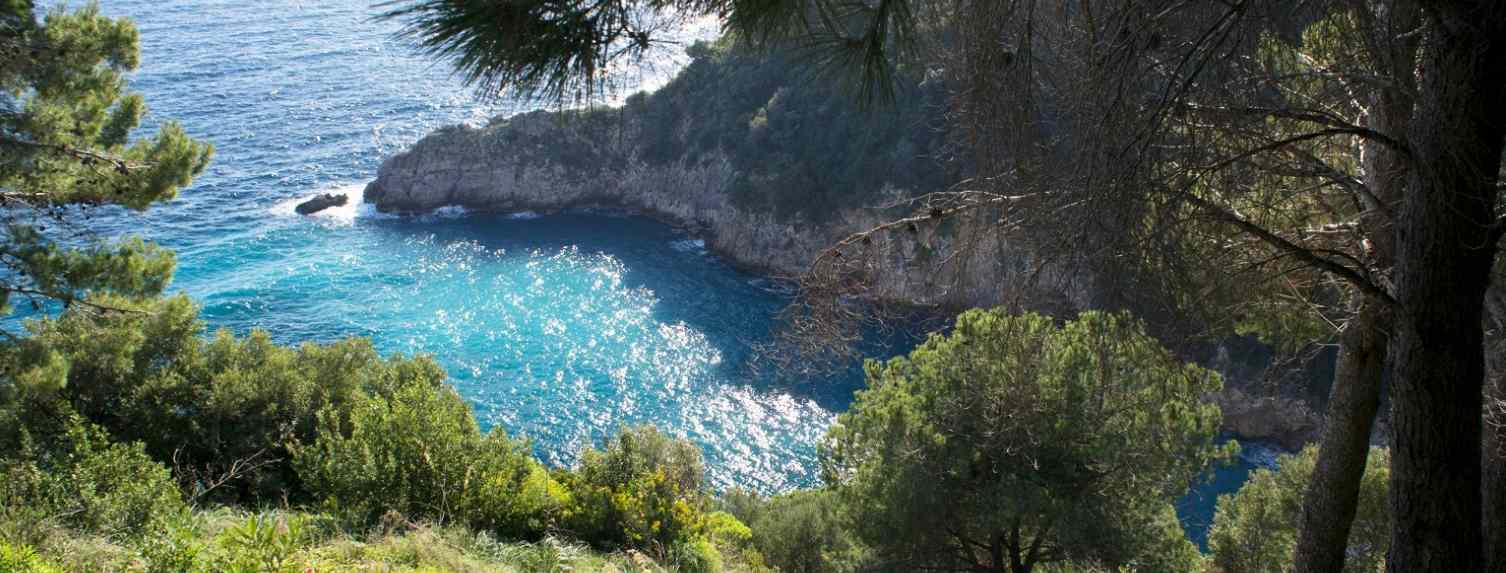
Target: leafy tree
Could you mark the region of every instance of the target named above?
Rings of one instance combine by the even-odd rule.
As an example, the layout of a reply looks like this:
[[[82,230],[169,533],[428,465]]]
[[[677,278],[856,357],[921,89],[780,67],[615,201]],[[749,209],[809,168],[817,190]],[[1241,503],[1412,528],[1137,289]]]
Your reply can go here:
[[[909,0],[856,1],[852,0],[808,0],[771,2],[763,0],[537,0],[481,3],[462,0],[389,0],[383,17],[406,23],[400,35],[412,40],[428,54],[452,61],[465,80],[487,98],[505,95],[588,102],[614,88],[611,70],[624,64],[643,64],[666,49],[679,49],[674,30],[698,18],[720,16],[740,38],[762,42],[787,36],[788,31],[799,26],[811,33],[801,40],[815,48],[809,55],[832,64],[862,63],[871,76],[864,86],[882,88],[891,75],[885,51],[897,48],[910,28],[873,25],[868,17],[877,13],[877,21],[906,21],[912,12]]]
[[[428,358],[380,357],[367,339],[350,339],[325,345],[307,344],[294,348],[275,345],[264,331],[237,338],[224,330],[208,338],[196,306],[184,297],[139,301],[98,294],[88,300],[125,311],[100,314],[85,306],[76,306],[53,318],[29,322],[28,336],[1,350],[21,383],[0,388],[0,444],[19,444],[22,431],[44,436],[63,433],[51,420],[75,413],[107,430],[113,439],[141,442],[153,458],[172,465],[184,488],[197,501],[305,500],[306,490],[290,463],[293,443],[313,444],[319,436],[321,411],[329,424],[343,424],[374,399],[392,400],[397,392],[413,386],[435,394],[447,392],[445,371]],[[48,379],[62,364],[61,383],[49,385],[24,381]]]
[[[58,6],[39,21],[31,0],[12,0],[0,4],[0,207],[0,251],[4,272],[0,282],[0,309],[8,310],[18,294],[38,303],[48,300],[85,304],[83,292],[104,290],[134,297],[155,296],[172,276],[173,260],[169,252],[134,238],[109,244],[91,236],[75,222],[81,210],[103,205],[117,205],[138,211],[171,198],[205,168],[213,149],[192,139],[175,122],[164,123],[153,138],[130,140],[146,109],[142,96],[126,92],[125,75],[138,65],[138,33],[130,20],[105,18],[94,3],[72,12]]]
[[[921,201],[909,223],[975,211],[1012,228],[1018,203],[1035,200],[1043,217],[1067,222],[1069,245],[1083,247],[1082,237],[1126,238],[1130,244],[1163,245],[1183,221],[1220,223],[1241,239],[1203,246],[1270,255],[1281,264],[1353,289],[1360,350],[1350,371],[1369,372],[1390,361],[1395,462],[1393,570],[1506,569],[1506,526],[1482,518],[1482,507],[1506,507],[1497,472],[1482,472],[1482,425],[1456,421],[1481,419],[1484,408],[1484,302],[1506,222],[1498,212],[1506,112],[1506,3],[1489,0],[1337,0],[1299,5],[1254,0],[1226,3],[1106,0],[1045,9],[1030,1],[818,0],[763,2],[748,0],[573,0],[480,4],[449,0],[417,0],[391,14],[410,20],[408,32],[484,86],[572,92],[617,61],[641,58],[656,36],[653,17],[674,11],[720,16],[733,33],[756,39],[788,32],[833,60],[885,75],[926,30],[954,42],[959,58],[940,63],[965,81],[954,116],[973,126],[969,148],[980,155],[980,187]],[[1336,571],[1345,558],[1339,545],[1357,487],[1371,388],[1339,385],[1335,431],[1319,479],[1333,483],[1338,504],[1312,504],[1301,569]],[[1256,52],[1268,34],[1287,38],[1307,24],[1346,12],[1358,26],[1330,52],[1366,55],[1313,70],[1263,69]],[[1237,197],[1262,195],[1334,210],[1334,226],[1291,233],[1280,213],[1245,213]],[[1308,153],[1313,145],[1350,148],[1338,162]],[[1260,174],[1303,180],[1306,185],[1259,187]],[[1324,198],[1337,186],[1360,203],[1340,207]],[[1333,250],[1329,234],[1344,237],[1345,248]],[[1343,376],[1369,384],[1370,376]]]
[[[1313,477],[1318,455],[1315,447],[1308,447],[1298,454],[1283,456],[1275,470],[1257,470],[1236,494],[1220,496],[1216,515],[1208,537],[1213,566],[1227,572],[1274,573],[1290,571],[1293,563],[1304,493]],[[1385,556],[1390,545],[1389,512],[1386,499],[1389,479],[1389,451],[1372,447],[1361,484],[1356,516],[1347,541],[1348,553],[1344,571],[1351,573],[1371,573],[1384,570]]]
[[[1169,503],[1230,449],[1216,444],[1220,410],[1201,399],[1221,386],[1217,374],[1179,361],[1143,332],[1143,326],[1126,315],[1089,312],[1061,326],[1040,315],[1011,316],[999,310],[963,312],[950,335],[934,335],[907,357],[867,365],[868,387],[828,434],[825,449],[826,472],[847,506],[860,536],[882,557],[908,567],[1024,572],[1055,561],[1095,562],[1182,571],[1194,564],[1198,554],[1178,529]]]

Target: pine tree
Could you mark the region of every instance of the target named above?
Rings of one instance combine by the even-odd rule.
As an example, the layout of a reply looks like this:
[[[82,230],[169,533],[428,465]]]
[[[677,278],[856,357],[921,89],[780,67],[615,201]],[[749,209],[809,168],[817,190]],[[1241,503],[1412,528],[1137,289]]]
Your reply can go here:
[[[92,236],[83,220],[101,207],[116,206],[138,211],[173,197],[207,166],[213,148],[189,137],[177,123],[167,122],[150,138],[131,138],[147,108],[142,96],[127,90],[125,75],[138,66],[139,35],[132,21],[105,17],[95,3],[73,11],[58,6],[41,18],[30,0],[0,1],[0,219],[0,312],[8,313],[19,298],[39,308],[50,301],[88,305],[87,292],[107,291],[131,297],[153,297],[163,290],[171,278],[174,262],[171,252],[137,238],[109,241]]]

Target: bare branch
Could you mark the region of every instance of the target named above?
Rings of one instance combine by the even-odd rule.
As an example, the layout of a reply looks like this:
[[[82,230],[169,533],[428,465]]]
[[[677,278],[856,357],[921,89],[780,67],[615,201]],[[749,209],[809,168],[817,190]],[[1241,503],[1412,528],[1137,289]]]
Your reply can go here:
[[[231,482],[248,477],[261,469],[280,462],[280,459],[266,457],[266,449],[261,449],[243,458],[234,459],[226,466],[219,468],[212,463],[201,467],[190,466],[179,460],[183,449],[179,448],[174,450],[172,457],[174,474],[178,479],[181,489],[189,493],[188,498],[189,504],[195,504],[211,492]]]

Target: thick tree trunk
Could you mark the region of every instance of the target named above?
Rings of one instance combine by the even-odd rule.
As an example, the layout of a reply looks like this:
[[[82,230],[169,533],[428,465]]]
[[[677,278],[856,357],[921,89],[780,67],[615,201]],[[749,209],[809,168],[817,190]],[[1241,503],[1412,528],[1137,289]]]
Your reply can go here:
[[[1500,267],[1506,263],[1498,260],[1495,281],[1487,295],[1487,328],[1493,335],[1486,345],[1488,378],[1486,395],[1487,409],[1482,458],[1482,520],[1485,556],[1485,571],[1506,571],[1506,285],[1501,282],[1506,270]]]
[[[1354,315],[1339,339],[1340,353],[1329,404],[1328,423],[1317,459],[1313,479],[1305,493],[1293,568],[1298,573],[1342,573],[1346,559],[1349,534],[1357,508],[1360,487],[1367,461],[1372,430],[1382,394],[1381,386],[1393,316],[1385,301],[1367,297],[1359,299]],[[1412,32],[1421,23],[1417,4],[1409,0],[1356,5],[1370,58],[1388,82],[1372,93],[1363,119],[1367,128],[1399,139],[1404,138],[1415,106],[1415,64],[1419,41]],[[1410,163],[1401,151],[1372,138],[1360,143],[1361,177],[1372,199],[1360,218],[1361,228],[1370,245],[1367,264],[1376,276],[1389,276],[1395,262],[1395,212],[1408,183]]]
[[[1415,165],[1397,226],[1396,296],[1399,306],[1392,349],[1395,379],[1392,389],[1392,481],[1389,493],[1394,528],[1386,567],[1393,572],[1475,572],[1483,568],[1481,521],[1481,417],[1484,372],[1481,315],[1495,250],[1491,237],[1506,106],[1502,105],[1506,84],[1506,2],[1479,0],[1426,3],[1419,113],[1411,123],[1409,146]]]
[[[1382,373],[1385,365],[1390,313],[1382,301],[1364,300],[1341,336],[1339,357],[1330,397],[1327,425],[1311,481],[1304,496],[1294,570],[1298,573],[1337,573],[1343,570],[1349,533],[1356,510],[1360,485],[1367,461],[1372,425],[1380,403]]]

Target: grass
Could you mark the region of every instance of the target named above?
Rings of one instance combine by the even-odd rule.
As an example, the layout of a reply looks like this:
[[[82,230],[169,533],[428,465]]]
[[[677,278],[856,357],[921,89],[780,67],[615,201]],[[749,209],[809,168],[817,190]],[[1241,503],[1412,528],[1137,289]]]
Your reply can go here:
[[[353,530],[328,515],[280,510],[257,512],[221,509],[190,513],[136,539],[114,539],[87,535],[29,520],[23,524],[0,514],[0,573],[49,573],[60,571],[142,572],[317,573],[327,572],[504,573],[564,572],[641,573],[671,571],[638,552],[602,553],[584,545],[555,538],[530,542],[500,541],[483,532],[436,523],[412,523],[395,516],[368,530]]]

